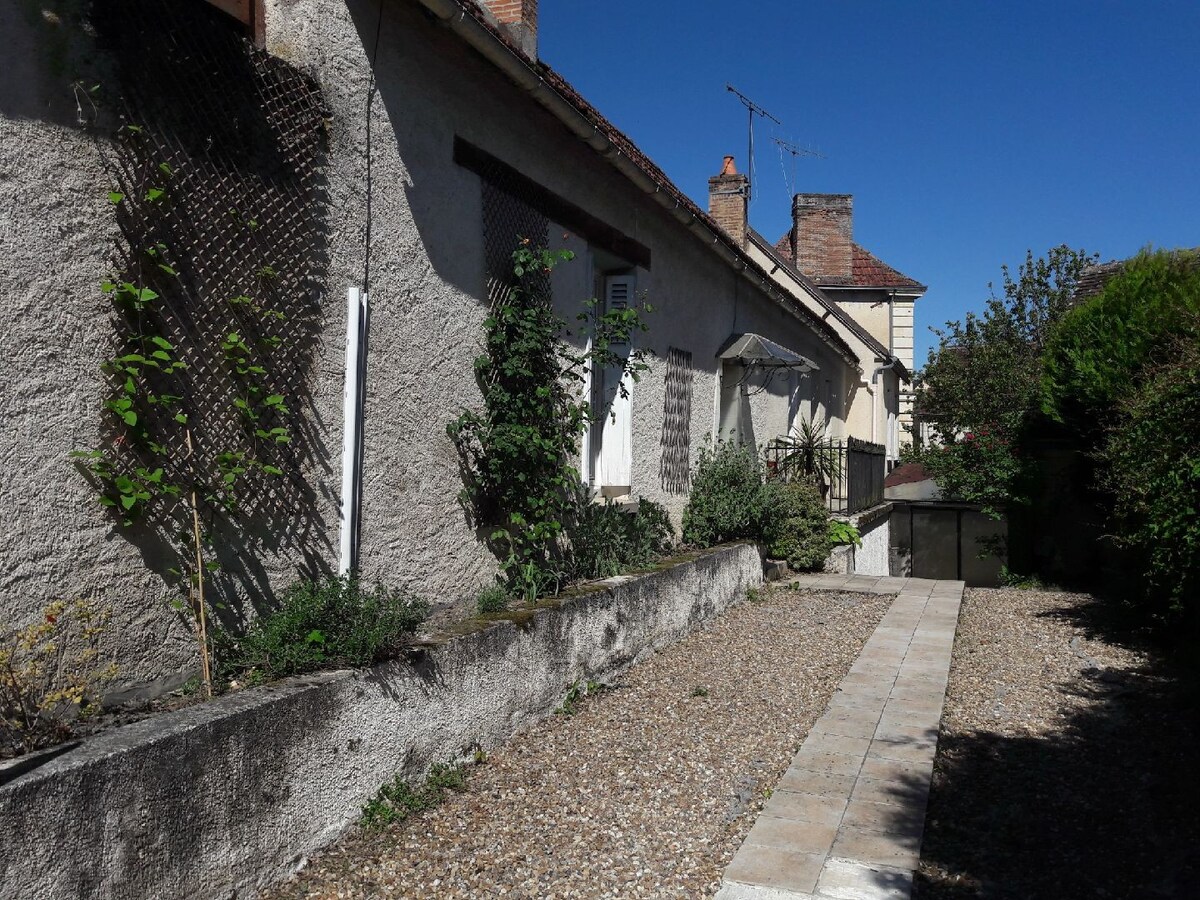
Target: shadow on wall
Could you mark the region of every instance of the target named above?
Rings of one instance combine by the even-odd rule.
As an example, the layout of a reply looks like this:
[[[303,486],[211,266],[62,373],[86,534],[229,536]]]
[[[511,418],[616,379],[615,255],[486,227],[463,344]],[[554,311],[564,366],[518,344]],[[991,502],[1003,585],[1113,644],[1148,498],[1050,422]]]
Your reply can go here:
[[[1053,733],[1021,736],[983,731],[942,734],[922,850],[923,867],[913,895],[918,900],[973,900],[986,897],[1061,900],[1179,898],[1193,895],[1200,869],[1195,850],[1200,844],[1200,784],[1195,775],[1195,749],[1199,734],[1200,683],[1194,671],[1181,671],[1152,652],[1141,667],[1133,671],[1087,667],[1072,681],[1057,686],[1067,707],[1085,700]],[[1095,603],[1085,607],[1065,607],[1057,614],[1113,643],[1127,643],[1129,634],[1106,604]]]
[[[84,0],[46,0],[42,2],[15,0],[0,4],[0,34],[5,37],[4,77],[0,78],[0,116],[10,119],[32,119],[73,128],[80,126],[81,112],[90,120],[92,112],[86,95],[89,87],[106,79],[103,61],[95,54],[93,41],[83,23]],[[83,109],[77,109],[77,98]]]
[[[348,0],[346,5],[373,74],[369,89],[364,82],[361,100],[370,117],[369,132],[358,135],[355,150],[366,158],[364,209],[376,233],[371,242],[370,268],[386,272],[399,291],[418,291],[412,277],[424,268],[423,261],[405,256],[414,251],[426,257],[437,276],[472,298],[481,299],[485,292],[484,260],[479,251],[482,225],[480,192],[475,177],[461,171],[471,186],[470,195],[454,195],[453,177],[460,171],[451,160],[453,134],[458,124],[446,122],[453,116],[458,85],[471,84],[476,69],[484,64],[458,45],[458,38],[413,6],[373,0]],[[395,217],[411,216],[420,245],[408,247],[402,237],[404,223]],[[437,83],[446,87],[448,95],[442,102],[419,86]],[[388,245],[381,244],[378,235],[386,231],[390,237]],[[398,203],[397,184],[403,188],[405,203]],[[398,273],[398,261],[411,267]],[[507,242],[510,252],[517,242],[515,238]],[[396,227],[401,228],[401,240],[396,241]],[[496,73],[495,84],[503,83]]]
[[[150,450],[122,425],[109,428],[101,445],[115,451],[122,471],[164,466],[166,482],[191,486],[194,472],[208,473],[205,529],[221,569],[212,579],[227,605],[240,596],[257,603],[271,592],[264,558],[280,554],[313,576],[325,572],[333,553],[313,485],[333,474],[311,396],[312,368],[323,322],[319,299],[327,265],[324,108],[319,88],[301,72],[249,45],[231,20],[207,4],[141,0],[114,0],[96,6],[92,18],[99,46],[116,60],[114,95],[124,124],[104,163],[124,196],[116,205],[122,241],[114,256],[115,278],[152,289],[159,297],[142,310],[114,302],[115,353],[130,353],[129,334],[155,334],[169,342],[186,368],[172,374],[148,372],[148,391],[182,396],[177,407],[140,409],[165,452]],[[168,578],[191,520],[187,502],[161,505],[127,532],[151,569]],[[175,420],[180,408],[190,410],[187,422]],[[191,438],[195,460],[185,449]],[[235,469],[229,491],[224,480]]]

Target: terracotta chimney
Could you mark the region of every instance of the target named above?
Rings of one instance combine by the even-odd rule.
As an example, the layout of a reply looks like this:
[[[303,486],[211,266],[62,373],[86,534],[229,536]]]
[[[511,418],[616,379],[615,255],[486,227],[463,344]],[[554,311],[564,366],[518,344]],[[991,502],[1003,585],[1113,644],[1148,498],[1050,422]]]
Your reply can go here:
[[[709,213],[740,247],[746,244],[747,227],[748,178],[744,175],[737,174],[733,156],[724,156],[721,172],[709,179]]]
[[[849,280],[852,276],[852,259],[853,223],[852,194],[795,194],[793,201],[793,224],[791,239],[795,264],[801,272],[818,280]]]
[[[520,49],[530,59],[537,59],[537,19],[538,7],[537,0],[478,0],[479,3],[495,17],[501,29]]]

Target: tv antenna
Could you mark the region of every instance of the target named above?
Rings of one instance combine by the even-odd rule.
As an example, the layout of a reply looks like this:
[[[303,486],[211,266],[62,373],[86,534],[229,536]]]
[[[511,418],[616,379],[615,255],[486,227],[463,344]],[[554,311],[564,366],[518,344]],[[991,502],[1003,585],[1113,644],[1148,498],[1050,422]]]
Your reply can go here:
[[[781,166],[783,166],[783,152],[792,155],[791,179],[788,179],[786,168],[784,170],[784,177],[789,189],[789,197],[795,194],[796,172],[796,161],[801,156],[812,157],[822,159],[826,158],[824,154],[811,149],[802,147],[796,144],[774,136],[773,141],[780,149],[780,156]]]
[[[779,125],[783,125],[777,118],[731,85],[727,83],[727,91],[733,93],[748,110],[748,143],[747,166],[748,192],[752,197],[753,182],[754,160],[753,152],[754,148],[754,119],[756,115],[769,119]]]

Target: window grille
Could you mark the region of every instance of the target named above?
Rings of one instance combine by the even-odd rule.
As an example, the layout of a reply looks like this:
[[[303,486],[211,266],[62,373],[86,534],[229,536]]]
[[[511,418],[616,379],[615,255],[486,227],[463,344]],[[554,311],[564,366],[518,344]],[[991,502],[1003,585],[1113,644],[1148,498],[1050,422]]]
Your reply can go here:
[[[191,428],[198,468],[213,472],[218,454],[242,451],[289,474],[287,478],[248,473],[242,477],[263,479],[254,490],[240,490],[239,514],[271,523],[273,535],[259,529],[255,536],[276,545],[303,542],[295,533],[295,521],[317,522],[315,493],[300,474],[303,464],[324,452],[301,412],[312,406],[309,386],[322,323],[319,300],[327,269],[325,175],[327,111],[318,85],[302,71],[252,46],[239,23],[208,4],[165,0],[111,0],[93,5],[90,15],[98,46],[112,60],[113,74],[96,93],[101,110],[118,112],[122,125],[114,144],[101,144],[104,160],[123,197],[115,207],[120,236],[110,273],[156,291],[154,330],[169,340],[187,366],[179,380],[192,416],[186,426],[167,419],[154,425],[172,447],[183,447],[183,427]],[[262,441],[234,406],[240,387],[221,350],[222,341],[234,331],[253,345],[278,343],[261,378],[265,390],[282,396],[290,412],[285,418],[292,442]],[[143,465],[131,443],[110,435],[107,443],[128,467]],[[173,459],[164,481],[187,484],[187,463]],[[129,331],[114,310],[119,336]],[[280,317],[255,312],[253,307],[278,313]],[[253,302],[229,303],[243,296]]]
[[[665,384],[663,424],[661,443],[660,479],[663,489],[672,494],[686,493],[690,486],[690,429],[693,382],[692,353],[671,346],[668,351]]]

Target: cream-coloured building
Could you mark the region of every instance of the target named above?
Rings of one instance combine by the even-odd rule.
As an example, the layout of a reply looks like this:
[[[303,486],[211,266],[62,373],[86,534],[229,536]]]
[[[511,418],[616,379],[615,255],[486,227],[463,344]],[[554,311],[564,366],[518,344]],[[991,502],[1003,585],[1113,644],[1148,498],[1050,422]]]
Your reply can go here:
[[[889,462],[896,461],[901,444],[907,443],[912,404],[911,375],[913,360],[913,302],[926,289],[882,263],[851,240],[851,198],[845,195],[796,195],[792,230],[775,245],[753,229],[747,221],[748,179],[737,172],[733,159],[727,156],[720,174],[710,179],[710,213],[782,289],[789,292],[851,347],[858,363],[849,379],[837,385],[832,378],[816,373],[797,385],[799,417],[825,426],[829,437],[852,437],[884,445]],[[842,422],[824,420],[822,399],[836,395],[845,414]]]
[[[903,383],[898,386],[898,425],[885,432],[888,451],[894,455],[899,445],[911,443],[914,396],[910,376],[914,363],[914,305],[928,288],[883,262],[853,240],[853,196],[844,194],[799,193],[793,199],[793,227],[775,245],[776,252],[815,285],[824,296],[859,325],[895,360]]]

